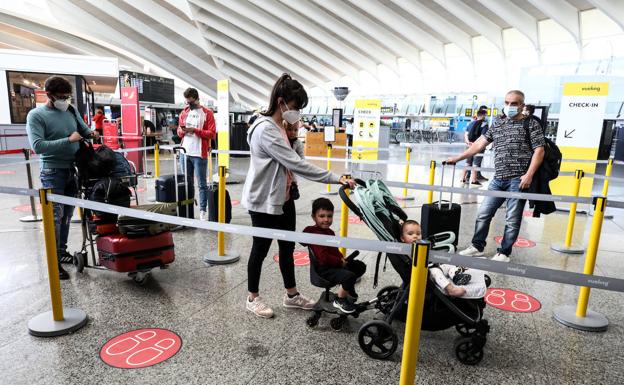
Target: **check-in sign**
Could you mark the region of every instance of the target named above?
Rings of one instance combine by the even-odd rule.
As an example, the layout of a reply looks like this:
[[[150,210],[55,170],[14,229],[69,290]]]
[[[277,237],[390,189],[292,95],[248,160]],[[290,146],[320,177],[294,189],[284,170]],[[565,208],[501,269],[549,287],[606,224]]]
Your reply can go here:
[[[556,142],[558,146],[563,146],[595,148],[599,147],[599,142],[601,135],[609,88],[609,82],[580,82],[578,83],[564,83]]]

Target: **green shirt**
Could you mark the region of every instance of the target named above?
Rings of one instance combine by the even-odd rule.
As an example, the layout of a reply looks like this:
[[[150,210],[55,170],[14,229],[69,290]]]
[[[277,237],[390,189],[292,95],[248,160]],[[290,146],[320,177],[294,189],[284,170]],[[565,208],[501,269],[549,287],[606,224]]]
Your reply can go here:
[[[73,115],[70,110],[62,111],[45,105],[36,108],[30,111],[27,116],[27,123],[26,127],[29,140],[32,149],[40,156],[41,164],[41,168],[68,168],[72,167],[76,153],[79,148],[79,142],[70,143],[69,136],[75,131],[79,132],[81,136],[88,137],[92,132],[75,110]]]

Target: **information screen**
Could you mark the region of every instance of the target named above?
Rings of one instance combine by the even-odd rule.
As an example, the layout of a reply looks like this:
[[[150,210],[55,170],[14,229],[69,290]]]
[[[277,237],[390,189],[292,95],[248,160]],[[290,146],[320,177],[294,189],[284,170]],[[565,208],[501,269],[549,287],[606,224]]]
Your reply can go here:
[[[175,104],[174,92],[175,88],[173,79],[165,78],[157,76],[127,71],[119,71],[120,88],[125,87],[137,87],[139,94],[139,100],[143,102],[150,102]]]

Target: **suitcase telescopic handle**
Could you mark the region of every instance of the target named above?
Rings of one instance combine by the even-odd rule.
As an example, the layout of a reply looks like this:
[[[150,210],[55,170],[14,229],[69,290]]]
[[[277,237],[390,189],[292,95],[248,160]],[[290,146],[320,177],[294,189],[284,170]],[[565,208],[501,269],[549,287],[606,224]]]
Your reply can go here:
[[[444,173],[444,167],[448,164],[452,165],[453,166],[452,175],[451,188],[455,187],[454,186],[455,175],[456,169],[456,163],[443,161],[442,164],[442,181],[441,186],[443,185],[444,181],[443,177]],[[453,193],[451,190],[450,194],[449,205],[449,209],[451,209],[453,200]],[[439,207],[441,210],[442,196],[442,192],[440,192],[440,198]]]

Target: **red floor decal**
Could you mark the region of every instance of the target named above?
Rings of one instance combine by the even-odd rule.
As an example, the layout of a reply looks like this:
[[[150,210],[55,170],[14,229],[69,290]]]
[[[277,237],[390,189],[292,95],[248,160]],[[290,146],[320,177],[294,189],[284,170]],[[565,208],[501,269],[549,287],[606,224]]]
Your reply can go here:
[[[16,174],[16,171],[10,170],[0,170],[0,175],[12,175]]]
[[[235,206],[240,204],[240,200],[231,200],[232,207],[233,206]]]
[[[22,212],[31,212],[31,208],[30,204],[27,204],[18,206],[11,208],[15,211]],[[41,211],[40,205],[36,203],[35,207],[36,211]]]
[[[108,341],[100,350],[100,358],[107,364],[114,367],[129,369],[146,367],[151,366],[164,361],[175,355],[180,349],[182,345],[181,338],[175,333],[165,329],[152,328],[150,329],[139,329],[122,334]]]
[[[310,262],[309,258],[308,253],[307,251],[295,250],[293,254],[294,261],[294,265],[297,266],[308,266]],[[279,254],[275,254],[273,258],[275,262],[279,262]]]
[[[350,216],[349,215],[348,222],[350,224],[363,224],[364,222],[357,216],[352,216],[354,215]]]
[[[530,248],[536,246],[536,243],[530,240],[519,237],[516,241],[513,246],[515,247],[524,248]],[[502,236],[497,236],[493,239],[499,244],[501,244],[502,240]]]
[[[533,312],[538,311],[541,307],[541,303],[533,297],[527,294],[510,289],[494,288],[488,288],[486,294],[485,300],[488,305],[505,311],[516,312]]]
[[[533,211],[529,210],[524,210],[523,212],[523,216],[526,217],[533,217]]]
[[[137,190],[137,192],[142,193],[140,192],[145,192],[146,190],[146,188],[140,187],[138,187]]]

